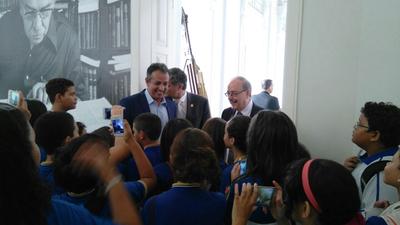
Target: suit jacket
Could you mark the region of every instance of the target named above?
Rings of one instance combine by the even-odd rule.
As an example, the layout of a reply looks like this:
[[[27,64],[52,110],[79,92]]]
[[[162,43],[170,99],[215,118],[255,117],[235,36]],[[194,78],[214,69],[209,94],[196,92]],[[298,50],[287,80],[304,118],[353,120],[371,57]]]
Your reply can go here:
[[[253,95],[252,98],[253,102],[258,105],[264,109],[273,110],[279,110],[279,102],[277,98],[273,96],[271,96],[268,92],[264,91],[262,91],[262,92],[256,95]]]
[[[236,110],[231,107],[224,109],[222,113],[221,118],[225,120],[226,121],[230,120],[235,114],[236,112]],[[253,105],[251,110],[250,117],[252,117],[258,112],[264,109],[262,109],[262,108],[257,105],[253,102]]]
[[[187,104],[186,119],[190,121],[195,128],[197,128],[201,129],[205,122],[211,117],[210,114],[210,110],[209,106],[208,99],[198,95],[187,92]]]
[[[150,112],[150,110],[145,94],[145,90],[142,90],[142,91],[138,93],[124,98],[120,100],[120,105],[124,107],[125,107],[124,114],[124,118],[128,121],[131,126],[133,122],[135,118],[135,117],[142,113],[149,112]],[[177,110],[176,105],[174,102],[169,99],[166,98],[166,106],[169,120],[176,118],[176,114]]]

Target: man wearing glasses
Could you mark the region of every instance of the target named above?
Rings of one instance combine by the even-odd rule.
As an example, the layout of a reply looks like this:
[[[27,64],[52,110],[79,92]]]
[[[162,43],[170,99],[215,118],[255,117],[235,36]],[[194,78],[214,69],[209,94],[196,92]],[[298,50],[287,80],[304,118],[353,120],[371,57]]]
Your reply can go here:
[[[251,97],[251,85],[249,81],[243,77],[239,76],[232,79],[228,86],[228,89],[224,96],[227,96],[230,103],[231,107],[224,109],[222,113],[221,118],[227,121],[233,117],[238,115],[242,115],[252,117],[259,111],[263,109],[252,102]]]
[[[38,84],[44,83],[53,78],[61,76],[71,80],[78,85],[77,90],[81,98],[86,98],[83,95],[83,86],[78,86],[83,84],[83,79],[79,76],[80,70],[80,52],[78,38],[77,34],[69,24],[65,17],[54,10],[55,0],[19,0],[17,9],[7,13],[0,19],[0,98],[6,98],[8,89],[22,90],[26,94],[31,91],[31,95],[35,96],[31,89]]]

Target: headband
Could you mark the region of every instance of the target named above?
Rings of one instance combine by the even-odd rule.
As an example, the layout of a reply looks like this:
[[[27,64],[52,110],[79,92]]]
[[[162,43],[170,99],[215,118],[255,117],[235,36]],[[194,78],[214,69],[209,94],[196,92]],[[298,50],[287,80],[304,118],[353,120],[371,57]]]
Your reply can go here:
[[[302,183],[305,194],[311,204],[316,210],[319,213],[321,213],[321,210],[312,192],[309,181],[309,170],[311,163],[315,160],[308,160],[304,165],[302,171]]]

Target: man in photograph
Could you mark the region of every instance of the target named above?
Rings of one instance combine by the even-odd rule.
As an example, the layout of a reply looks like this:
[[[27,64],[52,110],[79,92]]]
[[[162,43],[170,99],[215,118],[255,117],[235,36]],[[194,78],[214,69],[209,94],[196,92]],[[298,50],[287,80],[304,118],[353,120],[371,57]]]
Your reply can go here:
[[[44,84],[49,80],[56,77],[63,77],[72,80],[76,85],[78,96],[82,99],[86,99],[83,83],[83,79],[80,75],[80,53],[78,36],[65,17],[54,10],[55,0],[19,0],[17,9],[4,14],[0,19],[0,98],[6,98],[8,89],[14,89],[22,91],[30,97],[34,97],[42,94],[36,92],[44,92]]]

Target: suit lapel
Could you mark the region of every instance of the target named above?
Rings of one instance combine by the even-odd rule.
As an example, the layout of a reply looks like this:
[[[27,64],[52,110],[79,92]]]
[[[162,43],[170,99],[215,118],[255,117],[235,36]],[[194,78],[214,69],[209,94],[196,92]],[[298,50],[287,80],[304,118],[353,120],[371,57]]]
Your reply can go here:
[[[149,103],[148,105],[147,99],[145,95],[145,91],[144,89],[141,93],[140,104],[139,106],[142,110],[142,112],[150,112]]]

